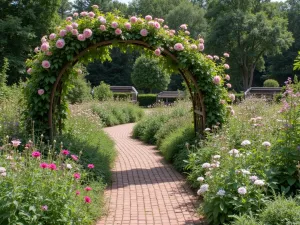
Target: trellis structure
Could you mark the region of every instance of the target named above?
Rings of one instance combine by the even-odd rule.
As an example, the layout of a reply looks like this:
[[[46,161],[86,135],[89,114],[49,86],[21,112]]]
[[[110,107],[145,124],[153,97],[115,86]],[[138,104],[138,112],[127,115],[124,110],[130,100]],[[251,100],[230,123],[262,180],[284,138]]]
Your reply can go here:
[[[74,18],[68,17],[65,22],[58,27],[56,32],[42,38],[42,43],[40,47],[35,49],[36,54],[31,59],[27,61],[28,71],[31,77],[26,89],[27,99],[27,116],[35,120],[35,130],[45,133],[49,132],[51,138],[63,129],[64,120],[67,115],[67,104],[65,97],[70,85],[71,76],[75,76],[77,71],[72,68],[79,62],[87,63],[95,59],[105,60],[109,58],[109,46],[116,46],[122,48],[133,47],[142,48],[151,57],[161,57],[164,66],[178,70],[186,83],[192,99],[195,131],[201,133],[205,128],[224,121],[226,112],[225,103],[228,97],[225,83],[229,76],[223,70],[230,67],[225,62],[225,58],[214,57],[203,54],[204,44],[204,39],[195,40],[190,37],[185,23],[177,33],[166,26],[162,27],[163,19],[153,19],[148,15],[144,19],[133,16],[127,19],[112,13],[103,14],[95,5],[92,12],[75,13],[76,22],[71,20]]]

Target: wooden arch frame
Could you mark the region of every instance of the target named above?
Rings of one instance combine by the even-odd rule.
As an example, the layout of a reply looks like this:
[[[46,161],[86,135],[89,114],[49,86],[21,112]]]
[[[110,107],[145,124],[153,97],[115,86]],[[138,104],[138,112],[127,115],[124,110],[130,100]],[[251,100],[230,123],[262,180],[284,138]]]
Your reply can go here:
[[[88,47],[75,56],[72,61],[70,61],[66,64],[63,67],[60,71],[55,82],[51,91],[50,100],[50,104],[48,112],[48,123],[50,134],[50,138],[52,139],[57,130],[53,121],[53,116],[55,112],[56,107],[60,105],[61,101],[62,85],[63,83],[62,78],[65,73],[67,69],[75,65],[79,60],[83,56],[89,52],[87,51],[101,47],[108,46],[114,43],[125,44],[129,44],[138,46],[146,48],[152,50],[154,50],[150,45],[145,42],[137,40],[112,40],[108,41],[103,41],[92,45]],[[178,70],[184,79],[188,87],[191,97],[193,106],[194,126],[195,133],[200,133],[200,134],[204,131],[206,122],[205,107],[203,100],[203,95],[201,91],[198,86],[196,79],[191,72],[185,69],[179,69]],[[168,57],[178,64],[179,63],[176,57],[170,52],[164,49],[161,54],[166,57]],[[59,125],[58,129],[61,133],[61,118],[58,123]]]

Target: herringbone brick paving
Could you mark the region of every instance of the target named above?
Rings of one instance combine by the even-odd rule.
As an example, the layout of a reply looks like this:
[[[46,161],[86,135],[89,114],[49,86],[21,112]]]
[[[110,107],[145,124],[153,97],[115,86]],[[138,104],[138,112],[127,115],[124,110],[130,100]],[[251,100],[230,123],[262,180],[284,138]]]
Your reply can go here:
[[[112,185],[105,191],[107,210],[107,214],[96,225],[184,225],[201,224],[201,220],[197,215],[195,210],[197,198],[185,183],[183,176],[174,170],[171,165],[167,164],[154,146],[147,145],[137,140],[131,139],[131,134],[134,124],[126,124],[104,129],[115,141],[118,154],[115,166],[113,170],[113,180]]]

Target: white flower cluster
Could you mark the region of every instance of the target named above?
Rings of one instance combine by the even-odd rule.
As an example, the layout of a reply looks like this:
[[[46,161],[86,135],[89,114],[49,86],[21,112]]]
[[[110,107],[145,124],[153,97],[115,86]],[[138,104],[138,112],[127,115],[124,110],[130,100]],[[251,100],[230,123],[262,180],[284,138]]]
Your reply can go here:
[[[239,154],[239,151],[236,149],[233,149],[228,152],[231,156],[237,157],[241,156]]]
[[[4,167],[0,167],[0,176],[6,176],[6,169]]]
[[[204,177],[199,177],[198,176],[197,181],[201,182],[204,181]]]
[[[219,189],[217,193],[217,195],[222,196],[224,196],[226,193],[226,191],[222,189]]]
[[[248,192],[247,191],[246,187],[242,187],[238,188],[238,193],[242,195],[244,195]]]
[[[248,140],[244,140],[241,144],[243,146],[250,145],[252,143]]]
[[[197,192],[198,195],[200,195],[206,192],[207,190],[208,192],[209,185],[208,184],[204,184],[202,185],[201,185],[199,190]]]

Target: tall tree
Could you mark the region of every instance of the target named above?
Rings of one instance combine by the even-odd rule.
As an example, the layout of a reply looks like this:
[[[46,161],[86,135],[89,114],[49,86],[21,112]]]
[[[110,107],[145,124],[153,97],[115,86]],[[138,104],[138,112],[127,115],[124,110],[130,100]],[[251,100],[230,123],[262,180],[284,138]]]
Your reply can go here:
[[[59,8],[58,11],[59,14],[62,19],[66,18],[68,15],[69,14],[71,13],[72,9],[72,3],[68,0],[61,0],[61,3]]]
[[[212,0],[208,7],[207,16],[210,22],[210,33],[208,41],[209,49],[216,53],[220,54],[228,50],[231,54],[230,62],[238,71],[238,73],[241,77],[244,91],[252,86],[254,70],[263,70],[265,65],[264,56],[280,54],[284,50],[289,48],[293,42],[292,33],[287,30],[288,20],[279,13],[279,4],[275,3],[269,3],[269,1],[251,0]]]

